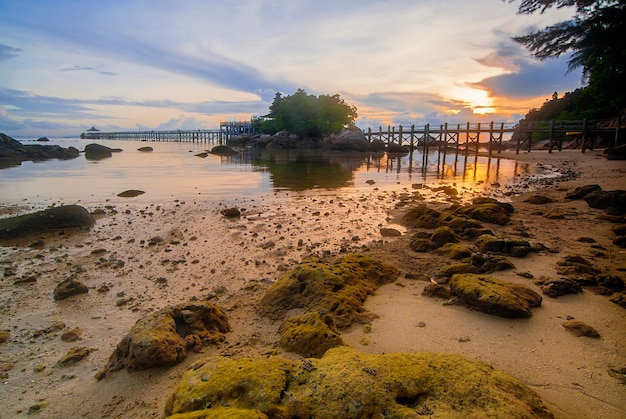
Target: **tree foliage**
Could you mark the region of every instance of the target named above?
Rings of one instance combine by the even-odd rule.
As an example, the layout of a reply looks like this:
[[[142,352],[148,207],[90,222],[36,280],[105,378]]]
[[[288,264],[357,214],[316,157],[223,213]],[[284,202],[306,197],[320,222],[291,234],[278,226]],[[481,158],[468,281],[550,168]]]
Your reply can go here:
[[[341,132],[344,126],[354,124],[357,117],[357,112],[355,107],[348,104],[337,94],[316,96],[308,94],[302,89],[298,89],[293,95],[283,97],[278,93],[270,107],[269,119],[263,122],[260,127],[260,132],[272,134],[282,130],[287,130],[303,138],[317,138],[325,134]]]
[[[585,95],[590,99],[594,117],[607,117],[616,115],[626,107],[626,2],[619,0],[522,0],[517,11],[522,14],[544,13],[547,9],[569,7],[574,9],[574,15],[571,19],[522,36],[512,38],[526,47],[538,58],[543,59],[559,56],[566,53],[572,53],[569,62],[570,70],[581,67],[588,84]]]

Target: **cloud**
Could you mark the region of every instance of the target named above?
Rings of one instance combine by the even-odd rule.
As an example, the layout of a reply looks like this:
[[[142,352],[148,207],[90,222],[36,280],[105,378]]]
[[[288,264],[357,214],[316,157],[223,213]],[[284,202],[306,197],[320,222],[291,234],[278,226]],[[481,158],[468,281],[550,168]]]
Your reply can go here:
[[[19,56],[23,49],[11,47],[3,44],[0,44],[0,62],[15,58]]]
[[[109,76],[113,76],[117,75],[117,73],[108,71],[104,71],[96,70],[96,69],[92,67],[82,66],[72,66],[74,67],[69,67],[60,69],[61,72],[94,72],[100,74]]]
[[[563,57],[532,63],[519,63],[516,72],[487,78],[477,83],[472,83],[468,85],[486,90],[493,96],[516,98],[529,98],[549,94],[555,91],[571,91],[581,87],[582,72],[578,70],[568,72],[567,59]]]

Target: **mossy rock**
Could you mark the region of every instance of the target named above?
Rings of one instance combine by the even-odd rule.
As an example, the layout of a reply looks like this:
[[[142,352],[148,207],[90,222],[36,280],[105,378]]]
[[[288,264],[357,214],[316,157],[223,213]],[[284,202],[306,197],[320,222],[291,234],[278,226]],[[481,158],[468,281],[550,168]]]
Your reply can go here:
[[[458,237],[455,233],[450,227],[446,226],[441,226],[436,228],[431,237],[431,241],[436,249],[448,243],[457,243],[460,241]]]
[[[451,265],[447,267],[440,271],[437,275],[438,278],[449,278],[456,274],[461,274],[466,273],[473,274],[477,274],[481,273],[480,269],[476,266],[469,263],[456,263],[458,264]]]
[[[175,414],[167,418],[169,419],[268,419],[268,416],[258,410],[227,407],[218,407],[211,409],[207,409],[185,413]]]
[[[446,243],[437,250],[438,253],[448,257],[454,260],[458,260],[470,257],[472,256],[473,252],[470,248],[464,245],[457,243]]]
[[[499,225],[507,225],[510,220],[509,214],[506,209],[497,203],[490,203],[486,203],[467,205],[458,209],[456,213],[458,214],[465,215],[472,219]]]
[[[424,205],[420,205],[409,210],[401,219],[402,224],[408,227],[415,228],[424,228],[433,229],[439,226],[441,213]]]
[[[526,286],[508,283],[485,275],[467,274],[457,274],[452,276],[450,283],[451,291],[467,304],[484,313],[510,318],[523,318],[531,316],[531,308],[539,307],[542,301],[542,297]]]
[[[220,145],[213,147],[210,152],[212,154],[220,156],[233,156],[239,154],[237,151],[230,147],[225,145]]]
[[[103,378],[106,372],[126,369],[130,371],[147,369],[153,367],[170,366],[180,362],[185,358],[189,349],[200,350],[203,346],[219,342],[224,340],[226,332],[231,330],[227,319],[221,308],[213,304],[197,302],[164,308],[151,315],[139,319],[129,332],[118,345],[110,357],[105,370],[98,373],[97,378]]]
[[[483,225],[477,221],[469,218],[465,216],[460,216],[454,215],[445,220],[445,225],[451,228],[455,233],[460,235],[463,237],[475,238],[475,232],[484,229]]]
[[[84,207],[77,205],[63,205],[48,208],[34,213],[26,214],[0,219],[0,241],[19,239],[52,231],[65,231],[73,229],[89,229],[95,224],[95,220],[89,212]]]
[[[241,408],[261,411],[271,417],[289,417],[279,415],[284,411],[281,400],[296,369],[297,361],[275,356],[266,357],[233,359],[225,357],[214,357],[199,361],[192,364],[182,378],[174,392],[168,399],[165,406],[165,414],[169,415],[207,409],[207,408],[228,406],[232,408]]]
[[[297,316],[286,319],[281,325],[279,330],[280,334],[279,346],[287,351],[296,353],[305,357],[314,357],[319,358],[329,349],[336,346],[345,345],[331,317],[327,315],[322,315],[316,312],[312,312],[301,316]]]
[[[405,353],[365,354],[345,346],[329,349],[321,359],[309,359],[299,362],[278,357],[265,357],[237,359],[216,357],[194,363],[183,376],[177,387],[166,403],[165,414],[170,415],[217,409],[243,409],[257,411],[274,418],[363,418],[374,417],[415,418],[423,415],[441,418],[470,418],[487,417],[510,418],[549,418],[553,417],[536,393],[527,386],[505,373],[479,361],[471,361],[457,355],[430,353],[409,354]]]
[[[479,273],[489,273],[511,269],[515,269],[515,265],[508,259],[502,256],[498,255],[474,254],[472,256],[471,263],[479,269]]]
[[[430,239],[427,239],[419,237],[413,237],[410,243],[409,244],[409,248],[417,252],[427,252],[433,249],[433,244]]]
[[[394,267],[364,255],[351,254],[333,264],[328,264],[317,258],[311,258],[302,262],[299,266],[283,275],[263,296],[257,310],[263,315],[275,320],[282,318],[289,309],[301,308],[307,311],[321,311],[329,314],[340,330],[354,323],[367,323],[377,316],[369,312],[362,306],[367,297],[383,284],[393,282],[399,275],[399,271]]]
[[[532,250],[529,242],[523,240],[519,240],[504,238],[498,238],[488,234],[483,234],[474,241],[474,244],[483,252],[491,252],[522,257]]]

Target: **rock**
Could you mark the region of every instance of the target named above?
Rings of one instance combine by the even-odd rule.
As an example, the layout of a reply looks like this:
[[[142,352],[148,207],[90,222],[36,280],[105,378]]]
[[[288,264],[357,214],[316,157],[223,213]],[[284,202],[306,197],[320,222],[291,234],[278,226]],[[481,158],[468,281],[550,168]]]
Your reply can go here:
[[[122,197],[127,198],[135,197],[141,195],[145,193],[144,191],[131,189],[132,190],[127,190],[117,194],[118,197]]]
[[[276,356],[249,358],[212,357],[192,364],[166,402],[164,414],[179,417],[238,417],[327,418],[339,419],[384,417],[403,418],[427,416],[468,418],[485,416],[485,408],[494,417],[537,418],[553,418],[551,414],[534,391],[521,382],[505,373],[479,361],[471,361],[454,354],[416,353],[365,354],[344,346],[329,349],[321,359],[307,359],[299,361]]]
[[[511,214],[515,212],[515,210],[512,204],[504,202],[500,202],[498,201],[494,198],[481,196],[482,197],[477,197],[472,200],[472,204],[477,205],[488,203],[495,204],[499,206],[503,209],[509,214]]]
[[[565,199],[570,200],[575,200],[582,199],[589,194],[596,191],[600,191],[603,189],[599,185],[595,184],[587,185],[580,187],[575,188],[575,190],[566,194]]]
[[[495,203],[482,203],[480,204],[474,204],[463,206],[456,211],[456,214],[460,214],[468,216],[470,218],[481,221],[499,225],[506,225],[510,222],[509,212],[502,206]]]
[[[619,225],[621,226],[616,226],[611,228],[611,231],[617,235],[618,236],[626,236],[626,225]]]
[[[208,157],[209,153],[207,152],[203,152],[201,153],[195,154],[196,157],[204,158]]]
[[[3,344],[9,342],[11,338],[10,332],[6,330],[2,330],[1,332],[0,330],[0,344]]]
[[[288,318],[282,323],[279,329],[280,337],[279,346],[287,351],[295,353],[305,357],[311,357],[320,358],[330,348],[344,345],[332,317],[315,312],[311,312],[301,316],[297,316]]]
[[[358,127],[353,126],[351,127],[345,128],[338,134],[333,134],[321,139],[319,143],[320,148],[325,149],[343,151],[370,151],[372,148],[372,144],[370,144],[365,135]]]
[[[626,190],[603,191],[595,191],[590,193],[583,198],[591,208],[602,209],[613,215],[620,215],[626,213]]]
[[[90,228],[95,224],[95,220],[85,208],[77,205],[64,205],[46,209],[33,213],[0,219],[0,241],[26,238],[37,234],[41,234],[46,232],[60,230],[65,232],[71,229],[86,229]]]
[[[59,301],[70,297],[76,295],[86,293],[89,291],[88,287],[78,280],[73,278],[68,278],[60,283],[56,286],[53,292],[53,297],[55,301]]]
[[[224,217],[229,218],[238,218],[242,215],[239,209],[235,207],[230,207],[232,208],[227,208],[221,211],[221,213]]]
[[[77,328],[64,332],[61,336],[61,340],[65,342],[74,342],[80,340],[82,337],[83,333],[82,329],[78,328]]]
[[[387,146],[387,152],[393,154],[407,154],[409,151],[406,146],[404,146],[397,144],[393,143],[389,143]]]
[[[479,273],[489,273],[511,269],[515,269],[515,265],[511,261],[504,257],[498,255],[474,254],[471,257],[471,262],[473,266],[477,267]]]
[[[122,340],[111,355],[105,369],[99,373],[97,377],[102,378],[109,371],[117,371],[124,368],[129,371],[142,370],[153,367],[170,366],[182,361],[186,356],[189,349],[199,350],[206,345],[224,340],[226,332],[230,331],[230,326],[226,317],[218,306],[208,303],[190,303],[165,308],[138,320],[127,335]]]
[[[422,228],[433,229],[439,226],[441,213],[424,205],[419,205],[419,206],[411,209],[402,217],[401,221],[403,225],[413,228]]]
[[[604,275],[602,274],[595,277],[597,285],[608,289],[612,291],[620,291],[624,290],[624,281],[621,277],[614,275]]]
[[[36,140],[38,142],[49,142],[50,140],[46,137],[41,137]]]
[[[57,145],[43,145],[39,144],[25,145],[0,132],[0,168],[4,168],[19,165],[24,161],[43,161],[51,159],[58,159],[65,160],[75,158],[79,156],[79,151],[74,147],[64,148]]]
[[[450,283],[451,292],[457,296],[470,306],[482,312],[508,318],[530,317],[531,313],[530,309],[541,305],[542,297],[538,294],[525,286],[504,282],[488,276],[471,274],[457,274],[452,276]]]
[[[612,242],[612,243],[621,248],[626,248],[626,235],[622,236],[620,236],[615,238]]]
[[[446,226],[442,226],[436,228],[432,235],[430,239],[434,247],[438,248],[442,246],[447,243],[458,243],[459,239],[451,228]]]
[[[578,337],[583,337],[600,338],[600,334],[594,328],[583,322],[575,320],[569,320],[561,324],[568,331]]]
[[[446,256],[454,260],[458,260],[468,258],[472,256],[473,252],[470,248],[464,245],[456,243],[447,243],[437,249],[437,252],[442,255]]]
[[[393,282],[399,276],[399,272],[395,267],[378,261],[370,257],[356,254],[351,254],[332,264],[324,263],[321,259],[312,257],[301,262],[299,266],[286,273],[267,290],[257,307],[258,313],[275,320],[282,318],[290,309],[299,308],[306,312],[321,311],[330,316],[340,330],[356,323],[367,323],[377,316],[367,311],[363,305],[368,295],[373,294],[376,289],[386,283]]]
[[[447,300],[451,298],[451,294],[450,290],[442,285],[430,283],[425,286],[421,294],[423,296],[434,298],[441,298]]]
[[[141,147],[137,149],[137,151],[142,152],[151,152],[153,151],[153,147],[147,146],[143,147]]]
[[[554,201],[550,198],[542,195],[532,195],[523,201],[532,204],[541,205],[551,203]]]
[[[517,240],[505,238],[499,238],[485,234],[477,238],[474,242],[481,252],[491,252],[519,257],[523,257],[532,250],[529,242],[521,240]]]
[[[480,268],[476,266],[469,263],[458,263],[460,264],[455,264],[447,267],[438,273],[437,278],[447,279],[446,280],[456,274],[461,274],[465,273],[472,274],[477,274],[482,273]],[[438,282],[442,282],[440,279]]]
[[[87,347],[75,347],[70,349],[67,354],[62,357],[57,363],[59,366],[64,367],[74,365],[85,358],[89,356],[94,350]]]
[[[89,160],[101,160],[105,158],[112,157],[113,150],[109,147],[94,143],[85,146],[84,150],[85,158]]]
[[[626,147],[623,143],[622,145],[611,147],[606,150],[605,151],[605,155],[607,158],[607,160],[626,160]]]
[[[237,151],[232,148],[228,146],[223,145],[219,145],[214,147],[213,147],[210,153],[215,155],[222,156],[233,156],[239,154]]]
[[[382,237],[400,237],[402,234],[399,230],[391,228],[380,228],[380,233]]]
[[[433,247],[433,243],[428,239],[423,238],[418,236],[419,237],[413,237],[410,242],[409,247],[413,250],[417,252],[426,252],[430,251]]]
[[[582,287],[577,282],[570,279],[564,278],[557,279],[543,278],[538,278],[534,282],[541,287],[542,293],[550,297],[555,298],[565,295],[570,294],[576,294],[582,292]]]
[[[609,301],[613,303],[618,305],[623,308],[626,309],[626,293],[621,293],[617,295],[610,298]]]

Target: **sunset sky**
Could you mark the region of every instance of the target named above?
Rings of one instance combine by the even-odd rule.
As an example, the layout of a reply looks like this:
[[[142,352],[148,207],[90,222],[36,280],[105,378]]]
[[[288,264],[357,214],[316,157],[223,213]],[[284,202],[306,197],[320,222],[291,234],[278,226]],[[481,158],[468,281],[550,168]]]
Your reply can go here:
[[[571,17],[572,10],[550,10],[543,15],[522,16],[516,14],[518,2],[495,0],[289,0],[176,0],[0,0],[0,131],[12,136],[49,136],[78,135],[93,125],[102,131],[217,128],[220,120],[244,119],[265,114],[276,92],[288,95],[301,88],[314,95],[336,93],[358,109],[358,127],[477,121],[518,121],[530,108],[538,107],[556,91],[561,95],[582,86],[580,69],[567,73],[567,56],[540,62],[509,38]]]

